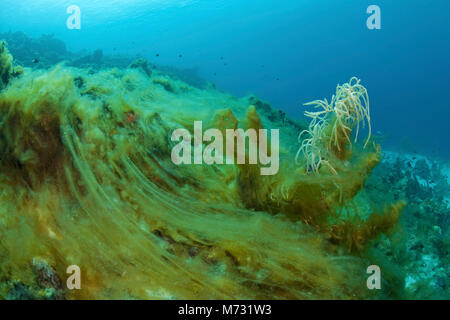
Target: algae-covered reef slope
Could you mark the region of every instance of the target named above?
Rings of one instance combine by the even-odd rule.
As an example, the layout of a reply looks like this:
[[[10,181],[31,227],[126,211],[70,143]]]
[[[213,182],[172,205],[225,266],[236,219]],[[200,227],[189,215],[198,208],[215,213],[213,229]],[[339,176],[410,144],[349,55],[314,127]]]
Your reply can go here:
[[[59,65],[48,71],[25,69],[24,74],[10,81],[0,95],[0,245],[0,295],[4,298],[122,298],[153,299],[157,298],[334,299],[372,298],[376,294],[366,288],[366,269],[371,264],[382,264],[365,254],[372,240],[393,228],[403,206],[401,202],[377,207],[369,205],[359,195],[366,179],[379,160],[379,147],[367,141],[365,150],[348,139],[359,123],[350,117],[362,109],[350,110],[353,102],[342,95],[340,102],[347,104],[348,118],[329,109],[320,141],[332,141],[324,145],[314,144],[314,148],[322,148],[322,156],[315,162],[310,151],[294,160],[298,148],[297,135],[304,129],[255,97],[237,98],[213,89],[201,90],[154,70],[149,73],[141,68],[111,69],[95,73]],[[261,176],[259,165],[175,165],[171,159],[171,135],[174,129],[187,128],[192,132],[195,120],[202,120],[204,129],[280,128],[280,171],[274,176]],[[66,268],[71,265],[79,265],[82,275],[81,290],[68,290],[65,286]],[[400,291],[383,282],[383,295],[393,298]]]
[[[0,39],[4,39],[8,44],[8,48],[17,63],[23,67],[31,67],[37,69],[48,69],[59,63],[64,63],[69,66],[86,69],[97,70],[116,67],[125,68],[128,66],[132,67],[143,63],[148,64],[148,68],[156,69],[175,78],[180,79],[189,84],[196,87],[205,88],[208,84],[204,79],[199,76],[197,68],[182,69],[171,66],[165,66],[148,63],[143,59],[139,59],[120,53],[114,49],[113,53],[104,52],[100,49],[96,49],[91,52],[85,49],[78,52],[72,52],[66,49],[66,44],[61,40],[56,38],[50,34],[45,34],[38,37],[31,37],[21,31],[16,32],[0,32]]]
[[[0,39],[4,39],[8,44],[8,48],[13,55],[15,60],[23,67],[44,68],[48,68],[54,65],[65,61],[67,64],[81,66],[88,68],[93,67],[120,65],[125,67],[132,62],[131,58],[118,55],[110,56],[103,55],[102,50],[96,50],[93,52],[87,52],[86,50],[76,53],[71,52],[66,49],[66,44],[61,40],[56,38],[50,34],[44,34],[39,37],[30,37],[26,34],[22,32],[0,32]]]

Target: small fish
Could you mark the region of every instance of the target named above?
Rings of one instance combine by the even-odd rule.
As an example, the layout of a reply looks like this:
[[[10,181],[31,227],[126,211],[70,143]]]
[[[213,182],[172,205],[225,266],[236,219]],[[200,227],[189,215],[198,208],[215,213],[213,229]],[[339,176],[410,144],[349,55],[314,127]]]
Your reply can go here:
[[[181,58],[184,56],[181,54],[179,54],[178,57]]]
[[[157,52],[156,57],[159,57],[161,55],[158,53]]]
[[[36,64],[37,63],[39,63],[39,60],[37,59],[33,59],[32,62]]]
[[[412,165],[410,161],[408,161],[407,164],[408,167],[411,168],[412,168]]]

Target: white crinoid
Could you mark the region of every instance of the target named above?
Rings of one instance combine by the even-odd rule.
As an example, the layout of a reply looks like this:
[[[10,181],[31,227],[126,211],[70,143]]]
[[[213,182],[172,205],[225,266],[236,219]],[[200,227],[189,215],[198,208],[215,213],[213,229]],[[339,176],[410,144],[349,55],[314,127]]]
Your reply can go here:
[[[366,88],[361,85],[359,78],[353,77],[349,82],[342,85],[337,85],[336,94],[332,98],[330,104],[327,99],[321,100],[317,100],[304,104],[307,106],[313,106],[323,110],[312,112],[306,110],[305,115],[312,119],[308,129],[301,132],[299,136],[299,140],[301,146],[297,153],[296,158],[297,163],[300,155],[303,155],[307,162],[308,171],[312,171],[317,172],[321,165],[326,165],[332,173],[336,174],[336,170],[333,167],[321,154],[329,152],[333,145],[340,151],[339,137],[344,137],[351,146],[351,141],[350,136],[354,128],[356,128],[354,142],[357,142],[361,124],[364,128],[367,121],[368,127],[368,135],[364,147],[365,148],[370,140],[371,134],[369,99]],[[332,125],[331,131],[325,132],[329,125]],[[307,137],[303,138],[306,133]]]
[[[325,136],[323,132],[327,125],[328,125],[326,121],[322,119],[318,120],[315,117],[311,122],[309,127],[307,130],[303,130],[299,135],[298,140],[301,144],[301,146],[296,155],[296,160],[297,164],[301,155],[305,158],[307,162],[306,166],[308,172],[313,172],[318,173],[319,168],[323,165],[327,166],[333,174],[337,174],[336,170],[331,165],[322,155],[323,151],[323,140]],[[304,134],[308,137],[303,138]]]

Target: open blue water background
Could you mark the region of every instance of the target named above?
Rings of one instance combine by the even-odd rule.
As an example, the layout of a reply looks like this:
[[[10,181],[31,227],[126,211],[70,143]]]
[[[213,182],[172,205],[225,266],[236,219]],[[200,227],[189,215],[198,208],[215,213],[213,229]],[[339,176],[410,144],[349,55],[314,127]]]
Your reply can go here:
[[[140,54],[155,63],[183,68],[197,68],[200,75],[215,84],[220,89],[240,96],[253,93],[298,119],[305,109],[303,103],[317,99],[330,98],[337,84],[348,81],[352,75],[361,78],[370,95],[373,126],[377,132],[385,137],[384,145],[392,149],[423,152],[446,159],[450,158],[449,128],[450,118],[450,28],[450,1],[446,0],[370,0],[279,0],[3,0],[0,4],[0,31],[23,31],[30,35],[53,34],[66,42],[68,49],[76,51],[86,48],[90,50],[101,49],[106,53]],[[368,30],[366,26],[366,9],[371,3],[381,7],[382,30]],[[81,8],[82,30],[67,30],[67,7],[74,4]]]

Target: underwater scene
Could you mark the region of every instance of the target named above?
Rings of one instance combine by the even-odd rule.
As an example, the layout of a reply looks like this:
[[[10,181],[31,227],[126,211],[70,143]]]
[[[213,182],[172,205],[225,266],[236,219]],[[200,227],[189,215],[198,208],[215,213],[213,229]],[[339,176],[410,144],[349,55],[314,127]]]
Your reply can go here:
[[[1,0],[0,5],[0,299],[13,300],[396,300],[449,299],[450,151],[449,137],[450,109],[450,29],[448,25],[450,2],[417,0],[281,0]]]

